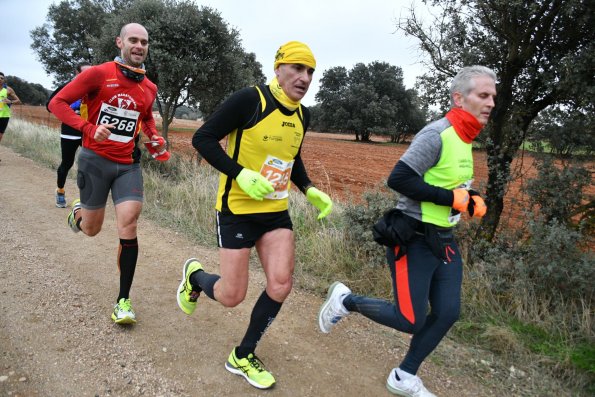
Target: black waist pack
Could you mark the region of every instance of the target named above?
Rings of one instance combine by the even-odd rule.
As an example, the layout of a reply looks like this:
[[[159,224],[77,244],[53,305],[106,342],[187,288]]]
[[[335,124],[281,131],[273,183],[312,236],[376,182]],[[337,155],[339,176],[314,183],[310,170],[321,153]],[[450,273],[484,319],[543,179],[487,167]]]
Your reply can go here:
[[[406,245],[416,233],[416,229],[421,222],[403,214],[401,210],[394,208],[385,212],[383,216],[373,225],[372,230],[374,241],[383,246],[391,247],[399,246],[404,250]]]
[[[450,261],[448,257],[449,253],[449,249],[453,252],[450,245],[454,243],[453,228],[441,228],[429,223],[424,223],[424,231],[425,239],[432,252],[437,258]]]

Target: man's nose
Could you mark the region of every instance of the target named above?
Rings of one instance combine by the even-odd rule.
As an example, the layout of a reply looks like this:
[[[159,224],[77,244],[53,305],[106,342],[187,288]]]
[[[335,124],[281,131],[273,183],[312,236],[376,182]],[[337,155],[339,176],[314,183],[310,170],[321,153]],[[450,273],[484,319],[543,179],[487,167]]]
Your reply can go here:
[[[305,70],[299,73],[299,76],[300,80],[307,82],[311,81],[312,77],[312,75],[307,72],[309,71]]]

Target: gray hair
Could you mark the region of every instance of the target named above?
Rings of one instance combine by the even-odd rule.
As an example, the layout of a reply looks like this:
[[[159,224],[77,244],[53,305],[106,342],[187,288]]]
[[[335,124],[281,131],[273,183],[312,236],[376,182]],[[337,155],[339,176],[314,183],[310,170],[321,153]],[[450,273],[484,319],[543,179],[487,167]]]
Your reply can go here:
[[[453,96],[455,92],[460,92],[463,96],[467,96],[474,87],[474,83],[473,78],[485,76],[490,78],[496,82],[497,78],[496,73],[491,69],[487,67],[478,65],[471,66],[462,68],[452,80],[450,88],[450,98],[451,106],[455,106]]]

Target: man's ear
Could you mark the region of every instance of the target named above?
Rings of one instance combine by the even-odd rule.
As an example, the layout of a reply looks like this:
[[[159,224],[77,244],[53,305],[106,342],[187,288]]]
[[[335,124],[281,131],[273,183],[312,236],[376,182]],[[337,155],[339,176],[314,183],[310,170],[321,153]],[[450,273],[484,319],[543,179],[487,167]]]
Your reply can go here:
[[[122,39],[118,36],[116,38],[116,46],[120,49],[124,48],[123,47]]]
[[[460,108],[461,106],[462,108],[463,97],[462,93],[458,92],[454,92],[452,98],[453,96],[453,101],[456,107]]]

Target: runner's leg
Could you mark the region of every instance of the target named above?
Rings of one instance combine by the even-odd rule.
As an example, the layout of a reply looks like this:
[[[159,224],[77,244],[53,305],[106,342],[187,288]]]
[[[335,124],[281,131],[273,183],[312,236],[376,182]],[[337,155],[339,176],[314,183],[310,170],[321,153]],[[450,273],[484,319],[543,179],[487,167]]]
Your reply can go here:
[[[276,317],[284,301],[291,291],[294,266],[294,255],[295,247],[292,229],[276,229],[266,233],[257,241],[256,246],[267,280],[267,285],[253,308],[249,325],[242,341],[236,349],[237,358],[247,357],[249,353],[253,353],[259,341]]]

